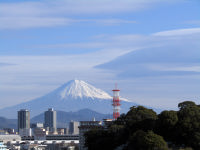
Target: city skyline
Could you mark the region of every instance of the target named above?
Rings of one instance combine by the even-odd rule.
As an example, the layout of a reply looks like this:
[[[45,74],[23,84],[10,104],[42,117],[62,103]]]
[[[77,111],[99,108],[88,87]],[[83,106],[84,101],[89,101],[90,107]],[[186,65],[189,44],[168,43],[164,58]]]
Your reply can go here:
[[[200,42],[200,0],[16,0],[0,0],[0,7],[0,120],[0,149],[18,150],[22,149],[53,150],[63,149],[78,150],[130,150],[134,149],[147,150],[153,149],[166,150],[193,150],[200,149]]]
[[[114,85],[117,81],[121,90],[121,96],[142,105],[165,109],[177,109],[177,104],[182,101],[188,100],[192,100],[199,103],[200,94],[198,89],[200,88],[199,65],[198,59],[200,44],[199,45],[200,33],[200,19],[199,15],[200,3],[196,0],[166,0],[162,1],[156,0],[145,1],[137,0],[115,0],[92,1],[88,0],[84,2],[79,0],[75,1],[66,0],[58,1],[27,1],[23,0],[17,1],[12,0],[8,1],[4,0],[0,2],[0,70],[0,91],[2,108],[29,101],[46,94],[68,81],[76,78],[86,81],[111,94]],[[134,56],[134,52],[138,52],[139,61],[130,61],[126,54]],[[146,55],[151,56],[152,59],[147,59]],[[161,54],[159,50],[164,51]],[[119,60],[120,64],[115,62]],[[137,64],[135,67],[132,63]]]

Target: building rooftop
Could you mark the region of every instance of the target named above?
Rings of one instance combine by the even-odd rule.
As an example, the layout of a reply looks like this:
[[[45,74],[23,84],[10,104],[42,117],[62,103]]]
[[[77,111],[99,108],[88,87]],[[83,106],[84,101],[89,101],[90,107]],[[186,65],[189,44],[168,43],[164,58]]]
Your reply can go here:
[[[48,111],[54,111],[54,109],[52,108],[48,108]]]
[[[10,135],[0,135],[0,141],[6,141],[4,140],[9,141],[14,141],[12,140],[17,141],[21,141],[21,137],[18,135],[12,134],[8,134]]]
[[[30,111],[27,109],[20,109],[20,111]]]

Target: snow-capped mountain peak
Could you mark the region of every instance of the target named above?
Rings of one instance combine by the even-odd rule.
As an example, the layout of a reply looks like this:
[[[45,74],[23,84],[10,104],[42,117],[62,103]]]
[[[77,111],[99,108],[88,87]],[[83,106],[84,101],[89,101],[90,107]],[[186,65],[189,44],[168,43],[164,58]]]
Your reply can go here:
[[[0,114],[13,118],[16,117],[16,112],[21,109],[27,109],[31,111],[31,115],[33,116],[37,115],[42,112],[43,112],[49,108],[54,108],[55,110],[66,111],[77,111],[81,109],[90,109],[98,112],[105,113],[112,113],[112,98],[110,95],[103,91],[83,81],[79,80],[72,80],[49,93],[43,96],[20,104],[5,108],[0,110]],[[125,99],[121,98],[120,97],[121,103],[121,111],[123,112],[127,112],[131,106],[135,106],[136,104]]]
[[[83,98],[100,99],[112,99],[112,97],[108,94],[100,89],[96,88],[93,86],[81,80],[72,80],[70,81],[59,88],[58,93],[61,98],[62,99],[66,99],[71,98],[75,99],[79,98],[83,99]]]

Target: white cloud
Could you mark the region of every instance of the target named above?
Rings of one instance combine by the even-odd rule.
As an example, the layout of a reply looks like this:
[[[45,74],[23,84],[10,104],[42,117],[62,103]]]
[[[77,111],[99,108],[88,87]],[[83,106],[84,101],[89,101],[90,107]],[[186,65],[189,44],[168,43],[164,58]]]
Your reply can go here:
[[[1,29],[17,29],[28,28],[47,27],[51,27],[64,25],[68,25],[74,22],[76,22],[76,20],[69,19],[65,18],[59,18],[39,17],[22,17],[18,18],[10,17],[4,18],[6,17],[0,17],[0,23],[1,21],[0,28]]]
[[[97,24],[104,25],[109,25],[109,26],[113,25],[128,24],[136,23],[136,21],[127,20],[117,19],[98,19],[94,20],[90,20],[93,22],[96,22]]]
[[[124,83],[124,79],[117,79],[115,70],[111,71],[97,70],[93,66],[107,62],[130,51],[143,47],[151,47],[157,45],[157,43],[164,45],[167,50],[171,44],[175,45],[181,41],[183,47],[199,45],[199,34],[194,33],[192,29],[187,31],[185,36],[177,34],[170,34],[172,37],[175,36],[177,40],[169,39],[167,35],[162,37],[153,35],[134,35],[130,34],[126,35],[102,35],[94,37],[95,42],[91,41],[90,43],[74,43],[51,45],[47,45],[46,48],[58,47],[79,48],[83,47],[92,49],[101,47],[100,51],[80,55],[52,56],[0,56],[1,63],[10,64],[17,64],[15,65],[5,66],[0,68],[0,90],[2,97],[8,100],[2,105],[6,106],[34,98],[37,96],[41,96],[45,94],[67,81],[76,78],[82,79],[88,81],[93,81],[90,83],[98,83],[109,91],[114,81],[119,82],[121,87],[124,87],[122,92],[125,97],[132,97],[135,102],[142,103],[148,105],[159,105],[161,104],[160,100],[164,94],[165,98],[163,99],[162,107],[173,106],[177,106],[177,97],[181,98],[184,96],[198,96],[199,85],[194,78],[190,76],[183,78],[178,76],[177,79],[170,77],[158,77],[154,78],[144,77],[140,79],[136,78],[128,79]],[[199,68],[198,64],[191,64],[190,66],[184,65],[164,66],[157,64],[153,66],[148,66],[155,70],[163,69],[166,71],[194,71],[199,72]],[[178,91],[180,88],[184,91],[188,91],[188,93]],[[184,48],[183,53],[188,48]],[[195,92],[193,89],[195,85]],[[110,85],[105,87],[109,83]],[[173,32],[177,31],[170,31]]]
[[[151,7],[158,3],[169,3],[169,1],[165,0],[161,2],[158,0],[153,0],[149,1],[145,0],[97,0],[94,1],[90,0],[78,0],[74,1],[70,0],[64,0],[58,1],[57,1],[27,2],[0,3],[0,29],[17,29],[39,27],[52,27],[57,26],[70,25],[76,22],[90,22],[102,25],[115,25],[131,23],[135,23],[135,21],[129,20],[125,20],[116,18],[104,19],[96,19],[98,18],[91,19],[87,19],[87,16],[93,16],[98,14],[105,16],[105,14],[114,14],[131,12],[140,10]],[[77,16],[79,17],[77,20]]]
[[[155,62],[158,64],[145,64],[144,60],[144,68],[152,69],[159,71],[176,71],[195,72],[199,72],[199,65],[197,61],[197,56],[200,45],[199,41],[200,37],[200,28],[191,28],[189,29],[180,29],[160,32],[148,35],[134,35],[130,34],[126,35],[114,35],[110,36],[106,35],[102,35],[95,38],[103,41],[107,41],[107,46],[105,43],[104,45],[107,49],[112,48],[118,48],[122,50],[120,51],[127,50],[137,50],[144,49],[142,53],[145,57],[150,55],[152,62],[147,62],[150,63]],[[131,64],[126,64],[126,57],[123,61],[125,62],[124,66],[121,68],[130,70],[130,65],[133,68],[136,62]],[[115,63],[120,61],[120,59],[115,61]],[[124,71],[119,69],[119,73]],[[140,55],[141,61],[142,59],[142,55]],[[153,60],[153,58],[157,59],[159,60]],[[152,50],[155,54],[151,53]],[[146,53],[147,50],[151,50]],[[164,59],[166,61],[160,61]],[[168,64],[162,64],[166,62]],[[127,56],[130,60],[129,55]],[[189,63],[189,67],[188,64],[186,64]]]
[[[184,35],[199,34],[200,32],[200,28],[189,28],[187,29],[182,29],[172,30],[159,32],[152,34],[155,36],[180,36]]]
[[[102,63],[111,59],[114,55],[107,55],[105,51],[101,53],[79,55],[51,56],[0,56],[0,60],[6,63],[15,64],[17,65],[8,65],[0,68],[0,92],[1,98],[7,101],[3,101],[1,107],[12,105],[32,99],[45,94],[61,85],[70,80],[75,78],[82,79],[88,81],[98,80],[100,81],[104,80],[108,80],[113,77],[112,73],[102,71],[92,68],[94,64]]]
[[[190,66],[187,65],[189,64],[185,64],[179,65],[181,64],[175,64],[173,63],[172,65],[168,64],[147,64],[145,65],[149,67],[147,68],[149,68],[156,71],[177,71],[192,72],[198,72],[196,73],[200,72],[200,66],[194,63],[195,64],[190,64]]]
[[[17,29],[32,28],[45,27],[49,27],[62,26],[71,25],[74,23],[81,23],[79,22],[85,23],[89,22],[90,23],[95,23],[101,25],[116,25],[130,23],[135,23],[135,21],[122,20],[118,19],[79,19],[75,19],[56,17],[18,17],[0,17],[0,23],[1,21],[0,28],[1,29]]]
[[[66,43],[42,45],[27,46],[27,48],[32,49],[42,49],[40,50],[49,49],[62,49],[68,51],[66,50],[78,49],[80,50],[91,49],[91,51],[101,50],[105,50],[113,52],[116,50],[120,51],[120,54],[129,52],[135,50],[152,47],[157,47],[165,45],[165,46],[172,45],[179,45],[179,48],[188,46],[192,45],[193,47],[198,46],[199,46],[200,32],[200,28],[191,28],[189,29],[181,29],[173,30],[158,32],[153,34],[147,35],[132,34],[110,35],[98,35],[91,38],[91,41],[83,43]]]
[[[87,14],[91,15],[96,14],[119,13],[130,12],[137,11],[142,9],[151,7],[159,3],[171,3],[175,1],[169,0],[163,0],[162,2],[159,0],[148,0],[150,1],[144,0],[94,0],[96,1],[90,0],[75,0],[77,1],[69,0],[63,0],[49,1],[45,0],[47,1],[37,2],[25,2],[5,3],[1,3],[0,6],[0,14],[2,15],[15,16],[40,16],[49,15],[54,14],[52,15],[61,14],[70,15],[74,14],[79,15]]]

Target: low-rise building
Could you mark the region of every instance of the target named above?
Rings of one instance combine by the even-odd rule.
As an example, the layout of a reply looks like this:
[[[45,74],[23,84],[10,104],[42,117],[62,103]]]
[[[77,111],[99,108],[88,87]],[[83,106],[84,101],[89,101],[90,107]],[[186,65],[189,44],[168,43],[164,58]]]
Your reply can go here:
[[[65,130],[67,129],[63,128],[57,128],[57,134],[59,135],[63,135],[67,132]]]
[[[8,132],[4,130],[0,130],[0,135],[4,135],[8,134]]]
[[[79,140],[79,135],[47,135],[46,138],[46,140],[53,140],[58,141],[58,140],[62,141],[67,140]]]
[[[84,134],[88,131],[92,129],[101,128],[103,128],[102,123],[102,121],[82,121],[80,122],[79,131],[79,150],[86,150],[88,149],[84,146],[85,142],[85,139]]]
[[[30,128],[22,128],[24,129],[19,129],[19,134],[21,137],[25,137],[32,136],[32,129]]]
[[[13,142],[7,142],[7,149],[14,150],[22,150],[20,149],[27,150],[78,150],[79,141],[77,140],[65,140],[61,141],[51,140],[37,140],[35,141],[29,141]]]
[[[48,131],[47,131],[43,128],[34,128],[33,131],[34,140],[45,140],[46,139],[46,135],[48,135]]]
[[[4,128],[3,130],[7,132],[9,134],[15,134],[15,132],[16,134],[15,129],[9,128]]]
[[[43,123],[32,123],[31,126],[32,130],[34,128],[44,128],[44,127]]]
[[[21,137],[18,135],[0,135],[0,141],[4,142],[2,143],[7,143],[9,141],[21,141]]]

